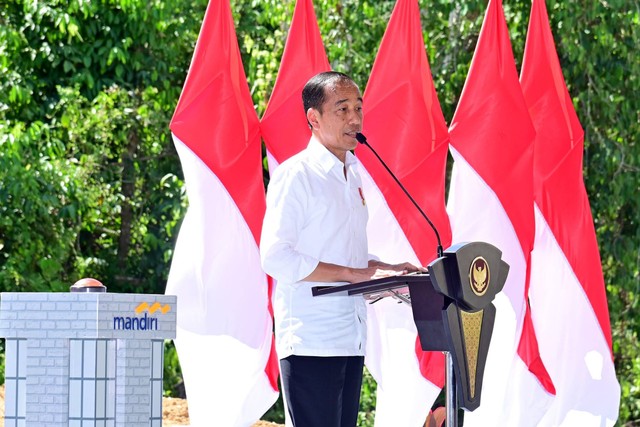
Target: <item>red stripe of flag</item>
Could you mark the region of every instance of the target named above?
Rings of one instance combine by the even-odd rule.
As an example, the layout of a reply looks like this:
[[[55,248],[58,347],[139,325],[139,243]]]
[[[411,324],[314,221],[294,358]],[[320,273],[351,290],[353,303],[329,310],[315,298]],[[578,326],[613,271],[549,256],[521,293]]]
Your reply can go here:
[[[448,145],[448,132],[431,77],[431,72],[425,50],[418,2],[414,0],[398,0],[380,46],[364,96],[364,133],[371,145],[385,161],[439,230],[443,246],[448,247],[451,242],[451,232],[444,201],[446,160]],[[382,194],[391,213],[401,228],[403,236],[390,236],[394,232],[388,229],[382,231],[389,240],[406,239],[415,254],[402,254],[403,260],[417,257],[422,265],[426,265],[436,257],[437,240],[432,229],[409,199],[367,147],[357,147],[356,154]],[[384,324],[385,331],[372,331],[386,337],[379,340],[382,354],[367,354],[367,364],[380,364],[380,378],[376,378],[388,394],[396,394],[401,401],[404,393],[419,394],[421,389],[414,378],[404,378],[402,390],[392,389],[384,375],[398,375],[391,367],[403,359],[396,348],[388,348],[390,337],[399,323],[395,317],[402,314],[392,310],[383,311],[381,304],[372,318]],[[444,358],[441,352],[423,352],[416,337],[414,358],[422,375],[437,387],[442,387],[444,380]],[[372,212],[370,220],[370,229],[379,234],[381,226],[376,226],[377,216],[385,214]],[[426,412],[432,404],[425,395],[419,404]],[[376,254],[386,249],[373,244],[369,251]],[[389,418],[377,408],[376,421]],[[387,246],[383,239],[379,240],[372,237],[371,242],[380,241],[382,246]],[[411,412],[419,408],[405,408]],[[383,356],[380,361],[372,361]],[[410,311],[404,315],[411,316]]]
[[[219,178],[235,202],[250,228],[255,239],[258,243],[265,209],[264,186],[260,174],[256,173],[256,167],[261,164],[261,145],[257,118],[246,80],[228,1],[212,1],[208,6],[186,81],[170,125],[172,132],[192,150]]]
[[[565,84],[555,47],[544,0],[533,0],[521,75],[521,83],[525,99],[537,133],[534,148],[534,195],[536,208],[536,239],[532,259],[532,276],[529,294],[541,354],[558,391],[549,408],[533,409],[527,402],[542,400],[536,396],[535,387],[520,387],[519,393],[522,405],[527,407],[528,417],[538,419],[540,425],[613,425],[617,419],[620,395],[612,354],[611,331],[602,269],[591,212],[582,173],[583,140],[584,134]]]
[[[306,147],[311,135],[304,110],[301,96],[303,87],[310,78],[320,72],[331,70],[326,56],[315,14],[312,0],[297,0],[276,82],[265,112],[261,120],[261,131],[268,151],[279,164]]]
[[[501,0],[490,0],[466,82],[450,128],[451,145],[489,188],[497,198],[517,237],[524,263],[520,272],[512,270],[503,291],[510,298],[515,317],[515,332],[521,336],[518,354],[530,370],[549,393],[555,393],[553,383],[540,358],[529,306],[526,299],[529,284],[531,252],[533,248],[535,226],[533,206],[533,142],[535,132],[524,101],[517,74]],[[456,212],[460,221],[471,220],[482,212],[483,205],[476,205],[476,212]],[[499,345],[514,342],[515,337],[496,337],[494,332],[492,347]],[[489,402],[505,397],[500,395],[490,396],[483,392],[481,406],[490,407]],[[507,224],[495,224],[492,233],[507,229]],[[489,368],[485,373],[485,391],[492,378]],[[506,383],[498,386],[499,393],[505,393]],[[512,348],[503,348],[495,351],[510,352]],[[455,226],[453,219],[454,239],[458,239]],[[514,281],[517,277],[523,277],[522,282]],[[493,236],[484,237],[490,242]],[[489,224],[478,224],[478,228]],[[508,368],[494,366],[503,370]],[[498,408],[501,402],[495,402]]]
[[[189,395],[190,414],[194,423],[208,422],[240,427],[256,421],[277,398],[277,363],[273,346],[267,278],[260,266],[258,247],[265,207],[259,124],[242,64],[229,1],[210,1],[207,8],[184,87],[170,125],[183,166],[190,207],[181,228],[167,285],[167,293],[178,294],[178,335],[176,342]],[[228,372],[236,372],[233,380]]]
[[[536,201],[585,291],[597,317],[610,349],[612,345],[610,321],[599,252],[588,199],[584,185],[582,173],[582,162],[584,134],[565,84],[551,32],[544,0],[533,0],[531,17],[521,76],[522,88],[538,133],[535,150],[534,187]]]

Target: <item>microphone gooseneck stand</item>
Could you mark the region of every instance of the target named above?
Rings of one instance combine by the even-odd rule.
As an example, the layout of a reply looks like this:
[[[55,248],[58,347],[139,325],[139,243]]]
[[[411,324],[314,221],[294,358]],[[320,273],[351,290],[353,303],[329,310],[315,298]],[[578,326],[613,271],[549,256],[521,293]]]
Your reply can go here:
[[[457,394],[454,370],[453,358],[450,351],[445,351],[445,356],[446,392],[447,390],[445,403],[446,411],[446,427],[458,427],[458,415]],[[421,208],[408,191],[378,154],[368,142],[366,138],[362,133],[358,132],[356,138],[358,142],[367,146],[376,157],[414,205],[433,230],[437,240],[437,258],[444,257],[443,249],[440,237],[436,227]]]
[[[366,137],[361,133],[356,133],[356,138],[359,143],[366,145],[377,158],[390,175],[395,181],[414,205],[419,212],[428,223],[434,232],[437,240],[437,256],[438,258],[443,256],[443,250],[440,237],[436,227],[435,226],[404,186],[390,169],[384,161],[367,141]]]

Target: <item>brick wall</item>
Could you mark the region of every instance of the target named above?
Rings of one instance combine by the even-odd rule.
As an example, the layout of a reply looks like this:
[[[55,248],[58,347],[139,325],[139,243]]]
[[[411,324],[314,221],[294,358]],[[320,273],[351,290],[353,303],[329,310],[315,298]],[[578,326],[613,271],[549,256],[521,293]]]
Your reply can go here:
[[[161,295],[96,293],[2,293],[0,305],[0,336],[7,339],[7,366],[5,426],[55,426],[136,427],[161,425],[161,413],[163,340],[175,338],[176,310],[176,297]]]

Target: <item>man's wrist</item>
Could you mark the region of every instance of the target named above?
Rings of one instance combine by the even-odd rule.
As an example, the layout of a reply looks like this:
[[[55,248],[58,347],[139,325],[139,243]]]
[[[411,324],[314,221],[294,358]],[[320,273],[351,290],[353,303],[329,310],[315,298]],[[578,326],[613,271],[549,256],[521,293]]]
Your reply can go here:
[[[369,260],[368,265],[370,267],[383,267],[385,268],[390,266],[391,265],[378,260],[372,260]]]

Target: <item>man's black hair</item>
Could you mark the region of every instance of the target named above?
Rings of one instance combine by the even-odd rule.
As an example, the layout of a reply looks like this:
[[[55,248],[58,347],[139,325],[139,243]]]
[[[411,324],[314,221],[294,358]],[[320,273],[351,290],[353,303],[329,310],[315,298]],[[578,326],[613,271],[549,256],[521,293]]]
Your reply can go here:
[[[321,112],[323,112],[321,108],[326,99],[326,88],[329,88],[339,84],[351,84],[357,87],[356,83],[347,75],[343,73],[334,71],[326,71],[318,74],[312,77],[305,85],[302,91],[302,98],[305,115],[309,108],[313,108]],[[308,122],[310,129],[312,125]]]

